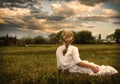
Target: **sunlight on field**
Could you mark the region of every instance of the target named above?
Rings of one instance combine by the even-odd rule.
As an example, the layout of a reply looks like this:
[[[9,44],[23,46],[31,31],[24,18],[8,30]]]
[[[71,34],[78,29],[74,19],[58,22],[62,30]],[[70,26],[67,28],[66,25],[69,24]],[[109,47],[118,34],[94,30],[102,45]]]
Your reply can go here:
[[[25,47],[1,47],[0,50],[0,84],[27,84],[25,83],[32,84],[74,84],[97,84],[107,84],[105,83],[112,84],[119,84],[120,82],[120,74],[118,74],[111,76],[106,76],[108,75],[102,76],[90,76],[83,74],[77,74],[65,75],[63,74],[58,77],[57,74],[56,63],[56,59],[55,52],[57,48],[60,45],[50,45],[46,44],[48,45],[29,45]],[[119,63],[120,55],[120,46],[118,45],[102,45],[98,44],[100,45],[76,45],[79,49],[81,59],[86,60],[97,63],[97,64],[102,65],[109,65],[115,67],[120,73],[120,67]]]

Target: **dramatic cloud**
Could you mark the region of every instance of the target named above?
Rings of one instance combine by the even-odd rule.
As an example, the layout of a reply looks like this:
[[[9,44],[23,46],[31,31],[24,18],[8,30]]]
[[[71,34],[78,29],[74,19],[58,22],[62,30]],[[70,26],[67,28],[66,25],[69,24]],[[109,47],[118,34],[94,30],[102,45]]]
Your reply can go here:
[[[17,11],[18,8],[21,9],[29,9],[32,17],[37,17],[35,18],[44,17],[46,16],[46,12],[44,12],[41,10],[42,8],[40,0],[1,0],[0,3],[0,7],[5,8],[9,8],[7,9]],[[24,10],[24,11],[25,11],[26,10]]]
[[[65,1],[69,1],[67,2],[72,1],[76,1],[82,4],[90,6],[95,6],[96,4],[100,4],[101,3],[111,1],[109,2],[115,3],[119,3],[120,1],[120,0],[63,0]],[[48,0],[51,1],[63,1],[61,0]]]
[[[21,19],[25,16],[31,15],[30,14],[30,10],[28,9],[24,9],[18,8],[14,10],[9,10],[9,8],[4,8],[0,9],[0,25],[1,27],[0,28],[1,30],[7,28],[5,27],[9,28],[16,27],[21,27],[22,25],[23,23],[24,25],[24,21]],[[16,11],[15,12],[15,10],[16,10]]]
[[[10,10],[9,8],[1,8],[0,11],[0,16],[1,18],[5,18],[8,17],[6,18],[11,17],[20,17],[30,15],[30,10],[28,9],[14,8],[14,10]]]
[[[119,23],[119,19],[117,22],[116,19],[120,18],[120,12],[118,8],[120,7],[117,5],[116,8],[110,7],[105,5],[106,4],[108,5],[107,1],[111,1],[111,4],[115,3],[114,4],[113,6],[115,6],[116,2],[118,4],[119,0],[0,0],[0,34],[8,33],[12,33],[13,31],[19,33],[20,31],[20,33],[24,32],[24,34],[23,35],[28,33],[28,34],[32,35],[33,34],[45,34],[58,32],[58,31],[63,29],[80,30],[88,30],[96,32],[103,31],[102,29],[98,29],[97,31],[97,28],[103,28],[101,24],[108,24],[106,25],[110,24],[113,25],[108,28],[112,27],[116,28]],[[117,26],[112,26],[114,25],[117,25]],[[113,20],[114,18],[114,22]]]
[[[0,3],[0,8],[1,6],[0,11],[0,31],[1,31],[5,30],[4,31],[13,29],[14,28],[16,30],[24,30],[22,31],[27,30],[25,31],[32,30],[41,30],[42,32],[43,28],[41,25],[41,21],[39,24],[39,20],[44,19],[46,18],[45,13],[42,11],[40,10],[42,9],[41,5],[40,0],[1,0]],[[33,19],[36,18],[38,19]]]
[[[79,17],[90,20],[91,19],[91,21],[94,20],[93,21],[97,20],[95,21],[99,20],[97,21],[101,20],[99,21],[104,21],[106,17],[109,18],[117,16],[119,16],[118,12],[117,11],[112,9],[108,9],[102,8],[102,4],[103,6],[102,2],[101,4],[97,4],[94,6],[85,5],[74,1],[70,1],[72,2],[62,3],[55,3],[51,5],[51,6],[53,10],[53,14],[60,16],[67,17],[65,18],[71,17],[76,18],[74,17]],[[94,19],[92,19],[90,18],[92,18]]]
[[[62,15],[67,17],[68,16],[79,15],[77,14],[81,15],[80,14],[82,15],[83,14],[87,14],[91,12],[94,8],[95,7],[92,7],[85,5],[79,3],[74,1],[70,1],[72,2],[62,3],[55,3],[51,5],[52,8],[54,12],[54,14],[58,15]]]

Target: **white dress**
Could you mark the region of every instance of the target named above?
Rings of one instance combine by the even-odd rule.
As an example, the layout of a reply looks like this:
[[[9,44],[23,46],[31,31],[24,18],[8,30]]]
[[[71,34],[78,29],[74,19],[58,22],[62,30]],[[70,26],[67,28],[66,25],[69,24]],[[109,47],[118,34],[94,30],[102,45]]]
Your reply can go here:
[[[69,72],[84,73],[91,75],[103,75],[107,74],[110,75],[118,73],[118,71],[112,67],[110,66],[100,65],[102,66],[97,65],[94,63],[86,61],[80,59],[79,54],[78,48],[74,46],[70,45],[69,46],[65,55],[63,57],[63,50],[65,49],[65,45],[61,45],[63,46],[58,47],[56,51],[57,64],[57,68],[59,69],[66,70],[64,69],[69,69]],[[95,73],[89,68],[81,67],[77,65],[75,65],[81,61],[83,61],[89,63],[93,65],[95,65],[99,67],[99,71],[96,73]]]

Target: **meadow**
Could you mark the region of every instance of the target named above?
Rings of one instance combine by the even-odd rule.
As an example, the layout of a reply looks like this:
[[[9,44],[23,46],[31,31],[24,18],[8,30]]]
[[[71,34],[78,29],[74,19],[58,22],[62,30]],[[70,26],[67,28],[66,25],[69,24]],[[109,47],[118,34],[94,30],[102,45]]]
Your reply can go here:
[[[11,47],[0,47],[0,84],[120,84],[120,73],[116,74],[111,76],[107,75],[101,76],[90,76],[86,74],[76,74],[64,75],[66,74],[57,75],[56,60],[55,52],[59,44],[42,44],[38,45],[34,44],[32,45],[26,45],[26,47],[19,47],[15,46]],[[80,54],[80,58],[83,60],[89,60],[87,61],[93,62],[100,65],[108,65],[112,66],[118,70],[120,72],[120,62],[119,64],[120,56],[120,45],[114,44],[89,44],[87,45],[76,45],[79,49]]]

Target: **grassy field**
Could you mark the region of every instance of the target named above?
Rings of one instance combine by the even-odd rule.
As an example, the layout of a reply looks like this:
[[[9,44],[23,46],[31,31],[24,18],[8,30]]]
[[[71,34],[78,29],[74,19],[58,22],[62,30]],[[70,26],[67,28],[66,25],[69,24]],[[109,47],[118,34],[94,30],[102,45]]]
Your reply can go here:
[[[90,76],[86,74],[73,74],[67,75],[63,74],[59,76],[57,74],[56,63],[56,59],[55,52],[57,48],[60,45],[51,45],[45,44],[47,45],[28,45],[25,47],[0,47],[0,84],[120,84],[120,73],[111,76],[106,75],[104,76]],[[114,67],[120,72],[120,61],[119,63],[120,57],[120,45],[110,44],[97,44],[95,45],[76,45],[79,49],[81,59],[90,61],[96,63],[100,65],[109,65]]]

